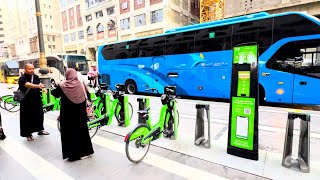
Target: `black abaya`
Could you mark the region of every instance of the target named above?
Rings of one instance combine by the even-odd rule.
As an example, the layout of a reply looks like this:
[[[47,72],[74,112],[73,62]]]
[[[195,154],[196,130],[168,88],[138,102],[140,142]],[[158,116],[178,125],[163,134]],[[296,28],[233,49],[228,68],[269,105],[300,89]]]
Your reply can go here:
[[[63,93],[62,89],[58,86],[55,90],[52,91],[52,95],[56,97],[61,97],[60,122],[61,139],[62,147],[62,151],[63,159],[69,158],[70,159],[78,159],[81,157],[90,155],[94,153],[92,146],[91,140],[89,134],[87,124],[86,103],[85,101],[79,104],[76,104],[70,101],[67,96]]]
[[[44,118],[43,110],[42,106],[41,91],[40,89],[30,89],[28,93],[25,96],[23,100],[20,104],[20,134],[22,137],[26,137],[30,136],[34,132],[38,132],[44,130],[43,124]],[[25,83],[30,82],[31,82],[31,75],[25,74],[19,78],[19,88],[21,91],[26,92],[28,88],[25,87]],[[38,84],[40,83],[40,79],[37,75],[33,75],[33,84]]]

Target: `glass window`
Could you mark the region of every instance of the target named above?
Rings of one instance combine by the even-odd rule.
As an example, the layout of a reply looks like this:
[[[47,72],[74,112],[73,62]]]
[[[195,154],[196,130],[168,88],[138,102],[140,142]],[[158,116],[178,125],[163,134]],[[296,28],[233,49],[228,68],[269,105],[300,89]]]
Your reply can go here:
[[[190,32],[178,33],[177,34],[167,35],[166,41],[167,39],[166,49],[166,53],[167,55],[176,54],[193,53],[194,51],[194,42],[195,32],[193,31]]]
[[[127,19],[122,19],[120,20],[120,24],[121,30],[131,29],[130,28],[130,18],[125,18]]]
[[[230,50],[231,48],[231,37],[232,27],[230,26],[219,26],[221,27],[216,27],[205,29],[195,31],[195,52],[204,52],[215,51]]]
[[[136,58],[137,56],[138,49],[137,42],[135,41],[129,41],[131,42],[123,43],[118,44],[118,51],[116,57],[116,59],[121,59],[132,58]]]
[[[151,24],[161,22],[163,21],[163,9],[159,9],[161,10],[152,11],[151,14]]]
[[[164,55],[165,51],[165,37],[158,37],[154,38],[150,38],[139,40],[137,42],[139,49],[138,56],[141,57],[155,56],[159,56]]]
[[[287,16],[283,16],[274,18],[274,24],[273,35],[274,39],[273,42],[276,42],[281,39],[288,37],[299,36],[315,34],[320,34],[320,26],[319,26],[313,22],[299,15],[285,15]]]
[[[114,7],[111,7],[106,9],[107,11],[108,16],[109,15],[114,14]]]
[[[75,33],[71,33],[70,36],[71,41],[76,41],[76,33],[74,32]]]
[[[89,26],[87,29],[87,35],[92,35],[93,33],[93,29]]]
[[[102,11],[98,11],[97,13],[96,11],[96,17],[97,19],[103,17],[103,12]]]
[[[69,42],[69,38],[68,35],[64,35],[64,43],[65,43]]]
[[[111,45],[107,45],[103,47],[102,52],[103,57],[107,60],[111,60],[116,59],[116,55],[118,54],[118,45],[116,44],[109,44]]]
[[[104,28],[102,24],[100,22],[97,26],[97,31],[98,33],[103,32],[104,32]]]
[[[84,39],[84,31],[82,30],[83,31],[78,31],[78,36],[80,40],[83,39]]]
[[[320,78],[320,40],[312,40],[310,41],[304,41],[292,42],[285,45],[281,47],[275,55],[268,61],[267,66],[269,68],[281,71],[287,72]]]
[[[135,27],[138,27],[146,25],[146,15],[145,14],[141,14],[136,16],[135,17]]]
[[[116,21],[110,20],[107,25],[108,25],[108,30],[110,31],[111,30],[115,30],[115,22]]]
[[[88,15],[87,14],[86,19],[87,22],[92,20],[92,15]]]
[[[232,41],[234,46],[244,43],[250,42],[254,42],[258,43],[259,47],[259,54],[262,54],[272,43],[272,29],[273,19],[263,19],[265,20],[253,21],[245,22],[233,25],[233,37]]]

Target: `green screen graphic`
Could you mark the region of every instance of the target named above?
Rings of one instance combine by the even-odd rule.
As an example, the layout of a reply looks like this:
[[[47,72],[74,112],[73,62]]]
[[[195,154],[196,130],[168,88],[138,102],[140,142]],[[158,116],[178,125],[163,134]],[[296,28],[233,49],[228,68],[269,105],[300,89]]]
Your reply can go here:
[[[242,96],[249,97],[250,95],[250,71],[238,71],[238,83],[237,96]]]
[[[256,98],[254,98],[232,97],[232,106],[231,127],[231,144],[232,146],[250,150],[253,150],[254,127],[255,99]]]
[[[246,63],[249,64],[253,62],[256,62],[257,58],[257,45],[249,45],[251,46],[247,46],[235,47],[234,50],[234,54],[233,63],[236,64],[242,64]]]

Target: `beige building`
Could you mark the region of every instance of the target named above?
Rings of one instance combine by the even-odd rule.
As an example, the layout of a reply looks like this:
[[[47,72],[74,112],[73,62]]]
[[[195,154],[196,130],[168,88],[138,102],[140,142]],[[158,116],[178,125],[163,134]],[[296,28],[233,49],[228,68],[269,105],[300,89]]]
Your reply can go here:
[[[318,0],[274,0],[270,1],[262,0],[241,0],[243,1],[235,0],[225,0],[225,16],[226,18],[236,16],[264,11],[272,14],[290,11],[305,11],[312,15],[314,15],[318,17],[320,17],[320,1]]]
[[[99,45],[113,42],[157,34],[163,33],[168,29],[194,23],[198,23],[199,10],[195,4],[195,0],[116,0],[85,0],[85,6],[86,10],[84,15],[85,27],[85,37],[86,41],[85,46],[87,58],[91,60],[96,60],[96,51]]]
[[[8,45],[9,57],[13,59],[25,59],[39,57],[39,49],[37,23],[35,13],[36,13],[34,0],[4,0],[8,3],[5,4],[7,8],[7,18],[6,20],[8,23],[6,31],[7,39],[6,37],[5,43]],[[59,0],[48,0],[44,1],[40,1],[40,6],[42,17],[42,23],[44,42],[45,50],[46,54],[56,53],[60,53],[63,51],[62,46],[61,26],[60,22],[59,9]]]
[[[60,0],[60,11],[61,27],[63,39],[63,51],[67,53],[74,53],[83,54],[85,53],[84,48],[85,39],[84,36],[83,13],[85,8],[84,7],[84,0],[75,0],[77,1],[71,0]]]
[[[4,6],[0,6],[0,58],[8,58],[8,52],[7,45],[5,43],[6,33],[5,28],[6,30],[6,20],[5,22],[6,16],[6,9],[8,9]]]

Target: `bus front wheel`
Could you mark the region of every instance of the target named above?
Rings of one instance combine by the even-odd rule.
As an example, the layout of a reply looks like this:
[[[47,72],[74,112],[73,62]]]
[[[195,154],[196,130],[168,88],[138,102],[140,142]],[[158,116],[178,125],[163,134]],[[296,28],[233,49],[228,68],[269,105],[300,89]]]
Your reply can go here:
[[[126,88],[125,91],[126,89],[126,93],[133,94],[135,94],[137,92],[137,88],[136,83],[132,80],[127,80],[125,84]]]
[[[259,86],[259,105],[264,105],[265,104],[265,100],[266,96],[265,91],[262,85],[260,83]]]

